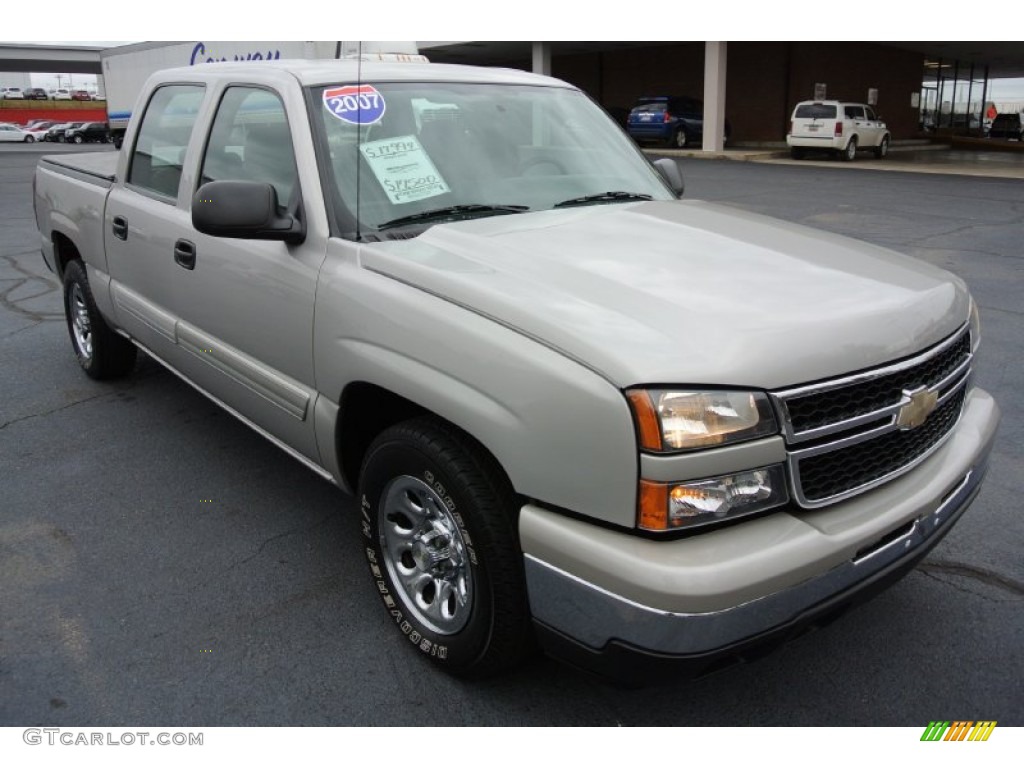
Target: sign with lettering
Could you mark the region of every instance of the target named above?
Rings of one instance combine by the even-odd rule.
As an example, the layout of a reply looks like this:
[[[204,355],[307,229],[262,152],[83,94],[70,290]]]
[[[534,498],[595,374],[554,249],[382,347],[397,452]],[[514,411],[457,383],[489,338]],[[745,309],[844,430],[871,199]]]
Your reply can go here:
[[[415,136],[409,135],[360,144],[360,149],[370,168],[387,194],[390,201],[395,204],[403,204],[444,194],[450,191],[448,186]]]
[[[340,120],[353,125],[369,125],[379,122],[385,113],[386,105],[384,97],[372,85],[363,84],[326,88],[323,93],[323,101],[329,113]]]

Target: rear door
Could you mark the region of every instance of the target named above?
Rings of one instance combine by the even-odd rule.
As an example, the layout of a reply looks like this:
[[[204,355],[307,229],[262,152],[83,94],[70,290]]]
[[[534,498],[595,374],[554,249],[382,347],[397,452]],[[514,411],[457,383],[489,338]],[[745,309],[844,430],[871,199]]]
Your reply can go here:
[[[175,243],[191,226],[188,209],[178,203],[185,160],[206,90],[204,84],[171,84],[156,88],[146,106],[130,157],[126,176],[113,187],[108,198],[104,222],[105,244],[111,276],[111,295],[119,324],[155,354],[175,366],[180,365],[183,359],[176,345],[176,280],[179,269],[174,260]]]

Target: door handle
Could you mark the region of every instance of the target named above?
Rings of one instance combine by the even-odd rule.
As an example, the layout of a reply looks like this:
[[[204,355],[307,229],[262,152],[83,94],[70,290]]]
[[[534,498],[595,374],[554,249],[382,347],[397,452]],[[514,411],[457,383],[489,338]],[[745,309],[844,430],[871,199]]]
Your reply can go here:
[[[193,270],[195,266],[196,254],[195,246],[191,241],[180,239],[175,243],[174,250],[174,257],[177,264],[188,270]]]
[[[127,220],[122,216],[114,216],[112,220],[112,232],[115,237],[122,240],[127,240],[128,232],[128,227]]]

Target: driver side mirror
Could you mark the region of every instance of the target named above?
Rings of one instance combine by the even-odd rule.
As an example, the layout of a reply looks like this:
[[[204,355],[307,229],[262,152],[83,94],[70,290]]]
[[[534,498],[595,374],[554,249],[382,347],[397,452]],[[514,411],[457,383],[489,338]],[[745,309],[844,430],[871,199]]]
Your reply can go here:
[[[670,158],[661,158],[653,162],[654,166],[662,176],[673,191],[679,196],[683,195],[685,187],[683,178],[677,162]]]
[[[259,182],[232,180],[228,181],[213,181],[202,185],[192,198],[192,222],[197,231],[218,237],[270,240],[279,240],[292,244],[301,243],[305,238],[305,226],[303,221],[291,213],[280,214],[277,195],[274,185]]]

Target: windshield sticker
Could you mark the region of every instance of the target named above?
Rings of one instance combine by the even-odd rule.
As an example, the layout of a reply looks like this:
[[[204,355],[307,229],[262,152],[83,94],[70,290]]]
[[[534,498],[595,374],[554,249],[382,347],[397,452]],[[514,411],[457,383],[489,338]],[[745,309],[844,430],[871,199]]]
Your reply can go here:
[[[355,125],[371,125],[380,121],[386,111],[386,104],[383,95],[372,85],[363,84],[342,86],[324,89],[323,101],[328,111],[335,117],[347,123]]]
[[[393,204],[401,204],[429,198],[448,193],[450,189],[415,136],[409,135],[360,144],[360,149],[368,164]]]

